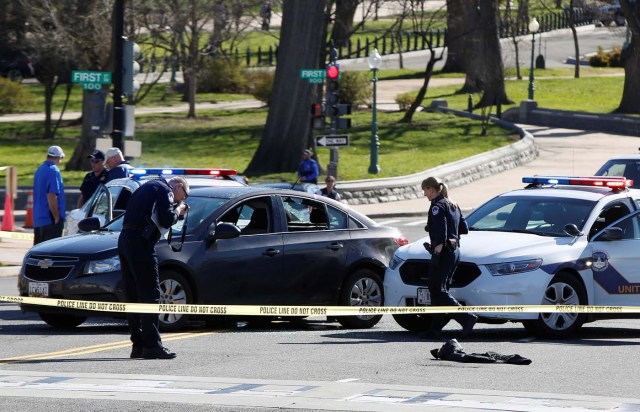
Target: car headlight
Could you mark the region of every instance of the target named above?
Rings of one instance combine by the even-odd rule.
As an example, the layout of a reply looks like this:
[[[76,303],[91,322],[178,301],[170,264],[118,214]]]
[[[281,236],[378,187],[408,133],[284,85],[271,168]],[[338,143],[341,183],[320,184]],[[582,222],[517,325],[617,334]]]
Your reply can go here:
[[[389,268],[393,270],[395,270],[398,266],[404,262],[404,259],[402,259],[395,254],[394,255],[389,264]]]
[[[90,261],[85,267],[84,274],[98,274],[116,271],[119,271],[121,267],[118,255],[113,257],[99,260]]]
[[[526,272],[531,271],[538,269],[541,265],[543,259],[532,259],[530,260],[519,261],[513,262],[505,262],[494,264],[490,264],[486,265],[491,274],[495,276],[508,275]]]

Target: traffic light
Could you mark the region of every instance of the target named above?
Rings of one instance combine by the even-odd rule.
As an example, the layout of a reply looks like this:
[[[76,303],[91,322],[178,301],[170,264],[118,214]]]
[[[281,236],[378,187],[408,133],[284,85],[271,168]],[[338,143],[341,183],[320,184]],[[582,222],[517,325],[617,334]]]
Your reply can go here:
[[[312,124],[312,128],[317,129],[324,129],[326,125],[325,118],[325,111],[324,104],[320,103],[312,103],[311,106]]]
[[[123,46],[123,94],[126,96],[130,96],[137,92],[140,87],[139,83],[135,80],[135,75],[140,72],[140,65],[136,60],[141,56],[140,47],[135,43],[126,39]]]

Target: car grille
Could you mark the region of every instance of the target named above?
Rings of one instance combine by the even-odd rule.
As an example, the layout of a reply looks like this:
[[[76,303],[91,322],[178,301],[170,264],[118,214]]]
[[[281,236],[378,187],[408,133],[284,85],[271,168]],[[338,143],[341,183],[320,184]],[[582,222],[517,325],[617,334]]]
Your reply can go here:
[[[400,275],[403,283],[416,286],[427,286],[429,270],[429,265],[430,261],[426,260],[407,260],[400,268]],[[453,288],[458,288],[465,287],[476,279],[481,274],[480,270],[476,264],[465,262],[460,262],[454,273],[451,286]]]
[[[38,255],[31,255],[26,258],[24,273],[26,278],[36,281],[52,281],[64,279],[69,275],[78,263],[78,258],[73,257]]]

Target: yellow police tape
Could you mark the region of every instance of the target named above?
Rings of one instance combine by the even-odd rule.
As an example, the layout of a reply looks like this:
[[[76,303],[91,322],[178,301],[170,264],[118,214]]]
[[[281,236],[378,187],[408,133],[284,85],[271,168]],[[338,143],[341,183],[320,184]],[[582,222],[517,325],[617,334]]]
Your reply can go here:
[[[12,239],[25,240],[33,240],[34,238],[34,234],[32,233],[12,232],[6,231],[0,231],[0,238]]]
[[[184,304],[150,304],[103,302],[32,297],[6,296],[0,295],[0,301],[15,303],[93,311],[131,313],[161,313],[198,315],[263,316],[344,316],[398,314],[428,314],[466,312],[483,313],[595,313],[640,313],[640,306],[601,306],[579,305],[526,305],[516,306],[512,305],[496,306],[464,306],[460,307],[442,306],[397,307],[353,306],[283,306],[261,305],[206,305]]]

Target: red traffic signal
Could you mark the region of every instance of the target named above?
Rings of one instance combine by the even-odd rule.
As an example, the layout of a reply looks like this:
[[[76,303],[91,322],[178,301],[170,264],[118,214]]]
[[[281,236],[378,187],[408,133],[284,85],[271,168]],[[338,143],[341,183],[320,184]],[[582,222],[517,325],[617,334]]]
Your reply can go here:
[[[322,117],[324,110],[323,104],[317,103],[315,103],[311,105],[311,113],[313,118],[317,118]]]
[[[326,73],[328,79],[334,80],[339,78],[339,69],[337,66],[333,65],[332,65],[328,67]]]

